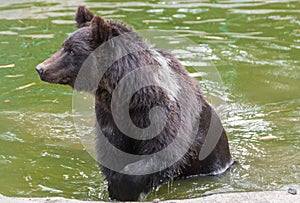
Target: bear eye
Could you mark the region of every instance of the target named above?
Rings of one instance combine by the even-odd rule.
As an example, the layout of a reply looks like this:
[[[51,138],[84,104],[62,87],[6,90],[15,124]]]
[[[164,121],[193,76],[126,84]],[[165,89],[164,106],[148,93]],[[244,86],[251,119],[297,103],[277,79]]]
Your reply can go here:
[[[67,53],[71,56],[74,56],[75,54],[76,53],[72,50],[71,50]]]

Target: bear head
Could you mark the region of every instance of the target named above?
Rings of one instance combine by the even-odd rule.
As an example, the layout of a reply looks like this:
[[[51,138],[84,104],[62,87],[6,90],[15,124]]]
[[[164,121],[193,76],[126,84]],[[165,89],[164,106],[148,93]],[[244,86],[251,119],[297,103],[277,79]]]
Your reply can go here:
[[[125,32],[131,32],[132,29],[121,23],[114,21],[107,20],[100,16],[96,16],[84,6],[79,6],[75,18],[77,25],[79,29],[72,34],[64,41],[60,50],[59,50],[48,59],[43,62],[36,67],[36,69],[40,76],[41,80],[51,83],[71,85],[74,89],[74,84],[79,71],[81,67],[90,54],[98,47],[106,41]]]

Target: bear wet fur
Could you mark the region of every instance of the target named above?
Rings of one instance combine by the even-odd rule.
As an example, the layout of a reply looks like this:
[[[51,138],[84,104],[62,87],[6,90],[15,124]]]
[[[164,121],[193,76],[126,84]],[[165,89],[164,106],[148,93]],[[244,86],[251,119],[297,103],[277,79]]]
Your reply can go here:
[[[79,91],[87,91],[95,95],[96,129],[96,150],[101,170],[108,183],[109,195],[111,199],[125,201],[134,201],[138,199],[141,193],[147,193],[167,181],[197,175],[214,175],[224,172],[233,162],[229,149],[226,132],[223,128],[217,115],[203,97],[199,83],[188,75],[188,73],[177,59],[172,55],[165,51],[152,46],[147,43],[130,27],[120,22],[109,20],[96,16],[82,5],[77,10],[75,19],[79,29],[68,37],[64,42],[61,49],[48,59],[38,65],[36,69],[40,76],[41,80],[51,83],[64,84],[69,85]],[[132,95],[129,106],[130,117],[135,126],[143,129],[151,125],[149,115],[152,108],[159,106],[163,108],[167,119],[164,128],[156,137],[149,139],[135,139],[124,134],[117,126],[112,114],[111,104],[113,92],[123,77],[141,67],[149,66],[158,67],[158,71],[166,75],[167,80],[172,77],[168,74],[173,75],[186,82],[172,85],[174,95],[171,95],[162,88],[154,85],[141,88]],[[152,169],[151,160],[141,158],[133,161],[125,162],[117,171],[100,164],[104,156],[114,162],[116,158],[114,153],[103,145],[103,138],[99,135],[103,134],[110,144],[124,152],[136,155],[149,155],[159,152],[168,146],[178,136],[183,141],[190,139],[189,135],[180,135],[181,113],[186,106],[180,106],[175,92],[188,90],[193,93],[196,98],[196,104],[188,104],[195,101],[188,98],[184,100],[187,107],[195,105],[199,106],[197,117],[196,135],[190,144],[188,150],[180,156],[181,151],[180,146],[174,147],[172,153],[165,156],[179,155],[180,159],[171,165],[163,168],[157,172],[143,174],[143,170]],[[98,62],[97,67],[101,69],[101,65],[106,58],[114,59],[114,61],[97,84],[88,84],[95,75],[92,70],[87,75],[91,76],[82,82],[85,84],[76,84],[76,80],[81,68],[90,55],[95,53],[103,60]],[[211,126],[217,126],[215,132],[220,134],[217,141],[204,160],[199,160],[199,154],[204,145]],[[130,45],[138,50],[123,56],[118,56],[120,50],[125,49],[122,44],[112,40],[116,37],[124,36],[133,33]],[[96,52],[98,47],[106,43],[113,48],[108,52]],[[132,163],[140,167],[141,175],[131,175]],[[189,119],[182,122],[191,122]]]

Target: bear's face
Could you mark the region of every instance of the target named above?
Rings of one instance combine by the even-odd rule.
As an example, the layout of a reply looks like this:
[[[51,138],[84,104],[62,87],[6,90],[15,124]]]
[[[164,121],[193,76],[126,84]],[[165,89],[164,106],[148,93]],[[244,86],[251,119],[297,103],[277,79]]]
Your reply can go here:
[[[71,85],[74,89],[74,84],[78,73],[82,65],[91,53],[93,51],[104,42],[111,38],[120,34],[123,30],[116,26],[118,24],[112,24],[107,21],[101,17],[95,16],[88,10],[84,7],[80,6],[77,11],[75,20],[76,19],[78,30],[69,36],[63,43],[61,49],[57,51],[54,55],[37,66],[36,69],[40,76],[41,80],[51,83],[64,84]]]
[[[82,64],[93,50],[91,43],[92,39],[91,32],[89,27],[85,27],[80,29],[74,33],[62,44],[62,48],[49,58],[40,64],[36,68],[40,75],[41,80],[51,83],[66,84],[73,86],[74,82]]]

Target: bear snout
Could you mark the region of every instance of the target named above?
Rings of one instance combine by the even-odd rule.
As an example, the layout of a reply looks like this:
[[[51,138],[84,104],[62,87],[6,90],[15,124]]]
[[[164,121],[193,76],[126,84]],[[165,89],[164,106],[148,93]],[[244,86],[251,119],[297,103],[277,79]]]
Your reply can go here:
[[[41,76],[43,74],[44,70],[41,64],[40,64],[36,66],[36,70],[39,74]]]

